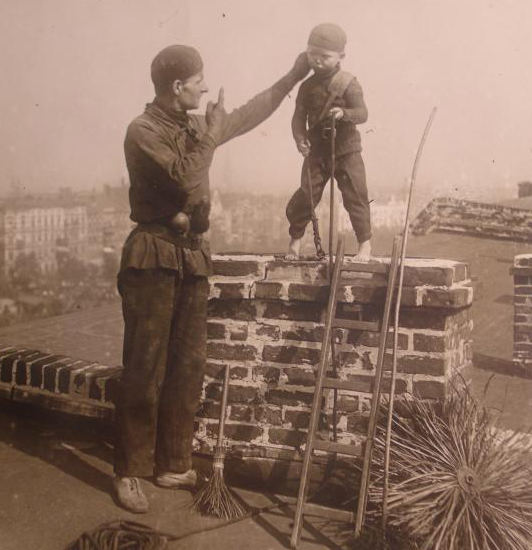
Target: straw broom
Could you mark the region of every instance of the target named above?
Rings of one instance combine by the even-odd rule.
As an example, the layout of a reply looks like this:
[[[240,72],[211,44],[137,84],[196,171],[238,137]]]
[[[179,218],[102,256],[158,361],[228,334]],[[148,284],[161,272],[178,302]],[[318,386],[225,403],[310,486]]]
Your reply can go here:
[[[204,487],[195,495],[194,499],[193,508],[204,515],[220,518],[231,519],[242,517],[245,513],[225,483],[224,478],[224,461],[225,457],[224,432],[228,395],[229,383],[229,374],[230,368],[227,364],[225,367],[221,407],[217,444],[214,448],[212,476]]]

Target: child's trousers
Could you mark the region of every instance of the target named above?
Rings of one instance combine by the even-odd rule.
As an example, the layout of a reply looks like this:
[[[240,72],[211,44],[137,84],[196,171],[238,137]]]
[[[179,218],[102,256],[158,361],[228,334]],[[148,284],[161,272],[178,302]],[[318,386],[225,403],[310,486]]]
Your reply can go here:
[[[366,182],[364,162],[360,153],[352,152],[336,158],[335,177],[343,198],[343,203],[349,215],[351,223],[359,243],[371,239],[370,210]],[[286,214],[290,225],[289,232],[291,237],[299,239],[303,237],[307,225],[311,220],[311,209],[308,195],[307,172],[307,166],[310,162],[311,184],[315,208],[321,199],[325,186],[330,178],[331,170],[331,158],[311,156],[305,158],[302,169],[301,186],[294,194],[287,205]]]

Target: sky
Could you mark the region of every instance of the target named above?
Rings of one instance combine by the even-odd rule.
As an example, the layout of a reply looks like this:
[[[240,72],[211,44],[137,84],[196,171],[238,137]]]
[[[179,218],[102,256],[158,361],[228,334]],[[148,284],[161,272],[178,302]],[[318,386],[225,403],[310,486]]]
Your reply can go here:
[[[224,85],[227,110],[237,107],[287,73],[297,54],[305,49],[309,31],[319,22],[338,22],[349,37],[343,68],[356,75],[363,88],[370,119],[360,127],[370,195],[386,190],[390,195],[408,182],[419,141],[433,106],[438,109],[419,167],[416,192],[422,195],[447,195],[478,199],[515,196],[517,182],[532,178],[532,31],[532,1],[526,0],[161,0],[0,0],[0,66],[3,72],[0,93],[0,195],[16,180],[28,191],[56,190],[60,185],[82,190],[128,178],[122,151],[126,125],[154,98],[148,68],[153,57],[163,46],[178,43],[196,46],[204,60],[206,81],[210,89],[203,102],[216,99],[219,87]],[[301,160],[291,137],[290,123],[297,86],[276,112],[258,128],[218,149],[211,171],[211,187],[288,195],[298,186]]]

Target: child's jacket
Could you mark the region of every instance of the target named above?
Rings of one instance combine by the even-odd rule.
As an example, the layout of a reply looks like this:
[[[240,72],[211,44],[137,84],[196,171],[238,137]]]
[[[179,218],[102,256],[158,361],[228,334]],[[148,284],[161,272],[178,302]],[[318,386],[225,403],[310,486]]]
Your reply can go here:
[[[292,128],[294,139],[298,141],[309,138],[311,145],[311,156],[327,156],[331,154],[330,133],[324,130],[330,123],[330,117],[326,117],[323,121],[317,124],[319,116],[330,95],[328,89],[330,83],[334,75],[340,70],[339,67],[331,73],[325,76],[314,74],[300,85],[296,101],[296,106],[292,121]],[[366,122],[368,114],[364,101],[362,89],[356,78],[352,77],[342,97],[336,97],[330,107],[341,107],[344,111],[344,115],[336,124],[337,131],[335,146],[336,156],[361,151],[361,140],[356,125]]]

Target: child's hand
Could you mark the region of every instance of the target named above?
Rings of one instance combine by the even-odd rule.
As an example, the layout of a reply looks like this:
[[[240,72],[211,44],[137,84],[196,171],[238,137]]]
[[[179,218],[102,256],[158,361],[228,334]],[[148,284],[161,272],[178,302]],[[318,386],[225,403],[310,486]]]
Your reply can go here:
[[[344,114],[344,112],[342,108],[340,107],[333,107],[329,112],[329,116],[334,116],[335,120],[339,120],[343,118]]]
[[[305,139],[296,142],[297,147],[299,152],[306,158],[309,154],[311,149],[311,145],[309,141],[310,140]]]

